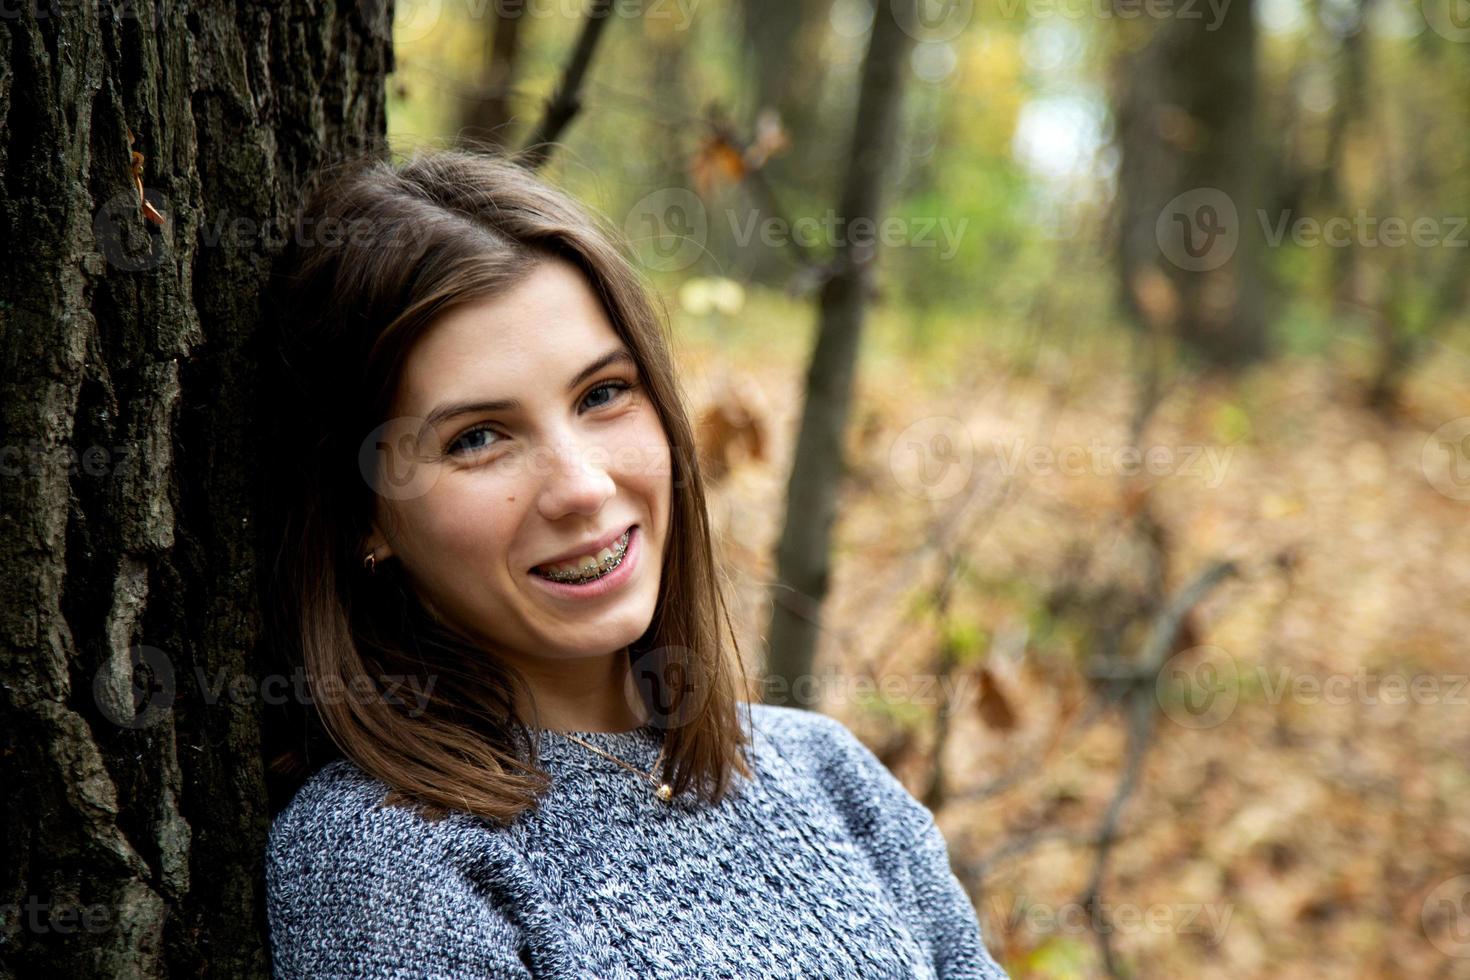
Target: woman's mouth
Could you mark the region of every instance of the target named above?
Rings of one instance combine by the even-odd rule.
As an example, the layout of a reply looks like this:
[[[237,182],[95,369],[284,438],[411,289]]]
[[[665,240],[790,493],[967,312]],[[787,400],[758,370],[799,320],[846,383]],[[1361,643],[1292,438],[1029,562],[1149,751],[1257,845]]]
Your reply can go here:
[[[559,584],[579,585],[595,581],[608,575],[620,566],[626,557],[633,526],[611,545],[596,553],[578,557],[569,561],[533,567],[530,572],[540,577]]]

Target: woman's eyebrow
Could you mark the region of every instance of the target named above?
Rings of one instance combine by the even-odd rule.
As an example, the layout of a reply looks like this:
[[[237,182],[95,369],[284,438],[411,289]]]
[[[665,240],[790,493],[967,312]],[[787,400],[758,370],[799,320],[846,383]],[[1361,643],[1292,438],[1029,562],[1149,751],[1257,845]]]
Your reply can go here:
[[[436,407],[426,418],[426,426],[431,429],[443,422],[465,414],[476,413],[509,412],[521,408],[519,399],[502,399],[452,403]],[[621,363],[634,364],[634,358],[626,348],[620,347],[605,353],[580,370],[566,385],[569,394],[596,373],[611,365]]]

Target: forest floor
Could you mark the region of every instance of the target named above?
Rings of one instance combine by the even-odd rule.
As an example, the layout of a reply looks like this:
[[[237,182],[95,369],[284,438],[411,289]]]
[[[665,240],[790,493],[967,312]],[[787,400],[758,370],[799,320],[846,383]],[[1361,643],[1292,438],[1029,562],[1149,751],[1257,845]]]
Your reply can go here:
[[[1127,435],[1136,395],[1125,352],[1103,341],[1059,350],[1040,343],[964,343],[912,358],[879,337],[864,354],[834,540],[834,563],[809,703],[852,727],[921,799],[931,800],[992,949],[1016,978],[1107,976],[1094,929],[1106,929],[1122,975],[1150,978],[1470,977],[1470,498],[1470,460],[1439,444],[1466,434],[1440,425],[1470,416],[1470,358],[1445,345],[1414,372],[1391,421],[1360,407],[1366,351],[1274,361],[1231,381],[1175,376],[1137,444]],[[680,320],[676,338],[693,409],[737,401],[764,429],[763,459],[740,457],[713,484],[711,508],[732,574],[732,610],[748,674],[755,679],[771,601],[768,590],[811,330],[751,327],[749,317],[726,323]],[[1136,786],[1126,796],[1097,905],[1083,904],[1101,823],[1124,775],[1129,724],[1095,671],[1104,622],[1147,584],[1131,518],[1143,507],[1157,522],[1164,591],[1174,596],[1210,562],[1229,558],[1240,569],[1194,608],[1153,693],[1154,721]],[[1147,619],[1120,634],[1119,658],[1136,657]],[[1131,445],[1143,452],[1140,477],[1125,479]]]

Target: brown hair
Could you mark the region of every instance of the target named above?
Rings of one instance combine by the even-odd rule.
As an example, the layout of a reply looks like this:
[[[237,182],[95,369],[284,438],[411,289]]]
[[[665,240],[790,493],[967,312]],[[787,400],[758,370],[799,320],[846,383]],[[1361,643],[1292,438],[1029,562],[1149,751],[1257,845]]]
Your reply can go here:
[[[335,749],[392,789],[387,802],[415,804],[434,818],[453,808],[508,824],[550,785],[539,762],[519,691],[527,691],[516,671],[431,614],[390,560],[368,576],[361,565],[374,511],[374,490],[358,464],[365,437],[386,420],[408,350],[442,313],[516,285],[545,257],[565,258],[584,273],[631,353],[669,441],[674,492],[658,602],[649,629],[627,650],[645,702],[667,745],[662,779],[711,803],[725,796],[734,769],[751,779],[736,711],[738,653],[721,590],[693,433],[677,382],[664,326],[644,284],[611,233],[572,199],[509,160],[460,151],[434,151],[395,164],[379,153],[328,172],[297,218],[273,291],[279,376],[266,387],[277,413],[270,454],[281,461],[268,540],[279,546],[268,586],[274,633],[309,686],[313,710],[288,704],[289,726],[275,730],[271,772],[297,784],[314,766],[308,754]],[[390,689],[389,677],[433,678],[431,696],[410,706]],[[732,664],[717,621],[718,612],[736,655]]]

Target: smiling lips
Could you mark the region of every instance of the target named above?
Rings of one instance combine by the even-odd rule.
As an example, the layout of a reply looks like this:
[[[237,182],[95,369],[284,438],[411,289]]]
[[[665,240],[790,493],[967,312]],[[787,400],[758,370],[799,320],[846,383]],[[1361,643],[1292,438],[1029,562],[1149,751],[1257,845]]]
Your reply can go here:
[[[593,580],[601,577],[619,566],[625,557],[632,528],[630,527],[608,545],[594,552],[567,560],[542,564],[531,568],[532,573],[555,582],[574,584]]]

